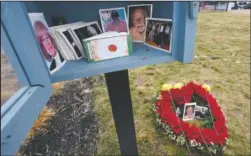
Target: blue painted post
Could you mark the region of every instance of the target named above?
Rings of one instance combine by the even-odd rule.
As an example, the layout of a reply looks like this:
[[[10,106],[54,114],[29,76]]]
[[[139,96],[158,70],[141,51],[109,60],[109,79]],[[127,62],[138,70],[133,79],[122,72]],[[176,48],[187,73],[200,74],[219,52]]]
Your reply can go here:
[[[29,19],[23,2],[1,2],[1,35],[2,45],[12,64],[23,87],[9,99],[1,108],[1,155],[14,155],[17,151],[34,122],[52,94],[52,90],[50,76],[35,37],[33,33]]]
[[[173,24],[173,49],[176,49],[173,53],[173,57],[177,60],[181,62],[186,63],[192,62],[194,55],[194,51],[196,34],[197,14],[199,8],[199,2],[174,2],[174,7],[173,5],[174,10],[173,19],[174,17]],[[194,17],[190,16],[189,14],[190,10]]]

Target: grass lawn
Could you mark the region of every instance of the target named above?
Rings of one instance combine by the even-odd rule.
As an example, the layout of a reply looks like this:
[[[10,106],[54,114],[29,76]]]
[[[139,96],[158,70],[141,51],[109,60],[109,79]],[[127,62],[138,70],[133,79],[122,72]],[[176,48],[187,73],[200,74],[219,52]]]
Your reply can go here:
[[[240,14],[228,12],[205,12],[199,13],[197,29],[197,33],[195,53],[195,57],[193,62],[188,64],[182,64],[178,62],[162,64],[147,66],[130,70],[130,83],[137,139],[139,155],[186,155],[189,151],[184,147],[176,146],[175,142],[169,140],[161,130],[156,128],[151,107],[151,97],[156,90],[160,88],[163,83],[170,83],[181,82],[186,83],[192,80],[203,85],[204,81],[212,87],[212,93],[218,101],[227,118],[230,137],[230,142],[226,149],[225,155],[250,155],[250,15],[246,14]],[[95,86],[95,110],[98,116],[100,127],[100,133],[97,150],[99,155],[116,155],[120,154],[116,133],[107,91],[105,83]]]

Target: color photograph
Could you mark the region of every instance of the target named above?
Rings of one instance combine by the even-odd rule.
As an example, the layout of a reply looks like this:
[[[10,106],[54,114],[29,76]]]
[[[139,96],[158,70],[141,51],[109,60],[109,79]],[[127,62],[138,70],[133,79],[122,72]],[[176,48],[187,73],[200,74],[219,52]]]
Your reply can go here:
[[[99,12],[101,23],[103,31],[104,32],[112,31],[121,32],[128,32],[128,28],[127,19],[126,15],[125,8],[111,8],[109,9],[100,9]]]
[[[54,39],[50,33],[49,30],[49,28],[45,19],[43,15],[43,13],[30,13],[29,16],[31,23],[35,33],[36,38],[41,49],[46,63],[51,74],[55,72],[61,67],[65,64],[66,60],[62,57],[59,51]]]
[[[184,109],[185,110],[183,116],[183,121],[193,120],[194,118],[195,111],[196,103],[186,103]]]
[[[149,18],[148,18],[146,18],[146,26],[144,43],[152,47],[171,53],[172,29],[172,20],[170,19]]]
[[[152,4],[141,4],[137,5],[129,5],[127,8],[127,14],[129,27],[129,31],[133,41],[136,42],[143,42],[144,40],[144,34],[146,26],[146,18],[151,18],[152,16]]]

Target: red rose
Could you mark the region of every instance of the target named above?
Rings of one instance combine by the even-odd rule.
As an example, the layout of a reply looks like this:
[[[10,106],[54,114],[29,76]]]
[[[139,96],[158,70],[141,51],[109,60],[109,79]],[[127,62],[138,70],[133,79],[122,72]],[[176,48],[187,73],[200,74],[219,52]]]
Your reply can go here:
[[[182,90],[180,89],[171,89],[170,91],[171,97],[172,95],[173,101],[174,101],[179,104],[183,104],[186,103],[186,99],[184,98],[184,94]]]
[[[161,93],[162,99],[155,102],[157,108],[156,113],[160,113],[159,114],[162,120],[162,122],[167,123],[175,134],[181,134],[183,129],[186,137],[190,140],[195,140],[203,144],[209,144],[212,142],[216,144],[225,144],[225,139],[229,136],[227,127],[225,126],[226,121],[224,115],[219,106],[215,98],[207,91],[199,85],[191,82],[185,86],[180,89],[172,89],[168,92],[169,91],[162,91]],[[213,118],[214,116],[214,121],[215,129],[211,129],[207,128],[203,129],[204,128],[200,129],[194,126],[190,126],[190,124],[181,120],[177,117],[174,108],[173,110],[173,105],[172,100],[179,105],[183,104],[187,102],[191,102],[191,98],[194,92],[197,94],[203,99],[208,102],[209,108],[211,111]]]
[[[187,132],[187,136],[189,140],[198,140],[199,136],[200,138],[200,133],[198,128],[194,126],[191,126]]]
[[[207,94],[210,94],[206,91],[208,90],[205,90],[202,86],[195,84],[194,85],[195,93],[200,96],[203,100],[207,101]]]
[[[173,112],[168,112],[168,118],[165,118],[165,121],[168,122],[169,125],[172,126],[179,124],[178,123],[178,119],[175,113]]]
[[[189,123],[185,122],[181,120],[180,119],[180,123],[185,134],[186,133],[188,132],[190,127]]]
[[[174,133],[178,135],[178,134],[182,133],[182,130],[180,125],[178,124],[175,125],[171,127]]]
[[[225,138],[227,138],[223,135],[216,135],[216,137],[215,137],[213,142],[216,144],[221,144],[221,146],[225,145]]]
[[[228,131],[226,126],[224,122],[216,122],[214,123],[215,127],[215,128],[218,133],[227,137],[228,135]]]
[[[167,91],[162,91],[161,94],[162,99],[167,100],[165,101],[169,101],[173,98],[170,97],[170,93]]]

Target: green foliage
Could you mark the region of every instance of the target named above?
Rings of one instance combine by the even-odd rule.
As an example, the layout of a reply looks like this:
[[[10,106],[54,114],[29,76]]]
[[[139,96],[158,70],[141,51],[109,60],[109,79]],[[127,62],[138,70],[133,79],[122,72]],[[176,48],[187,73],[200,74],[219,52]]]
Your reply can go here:
[[[195,103],[200,106],[208,107],[208,103],[204,100],[198,95],[194,93],[192,96],[192,97],[191,101],[193,102],[197,102]]]

